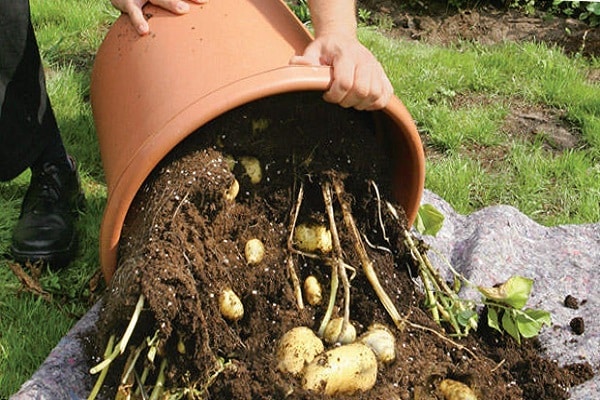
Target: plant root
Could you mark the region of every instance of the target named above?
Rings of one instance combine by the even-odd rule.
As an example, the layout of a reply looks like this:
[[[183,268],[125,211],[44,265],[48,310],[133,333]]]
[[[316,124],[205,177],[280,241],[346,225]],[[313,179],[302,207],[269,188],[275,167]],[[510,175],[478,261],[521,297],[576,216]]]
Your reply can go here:
[[[296,202],[290,213],[290,218],[289,233],[287,241],[287,247],[290,253],[287,257],[287,262],[286,262],[288,273],[292,282],[293,288],[296,298],[297,305],[300,310],[304,309],[303,296],[300,281],[297,274],[293,257],[291,253],[294,251],[293,244],[293,234],[297,221],[298,216],[303,199],[304,187],[301,183]]]

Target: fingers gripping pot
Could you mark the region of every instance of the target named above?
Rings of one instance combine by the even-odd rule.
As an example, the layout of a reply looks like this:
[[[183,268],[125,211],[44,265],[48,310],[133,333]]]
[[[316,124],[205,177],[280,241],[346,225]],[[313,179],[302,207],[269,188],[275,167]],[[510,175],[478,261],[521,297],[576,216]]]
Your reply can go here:
[[[100,261],[105,280],[110,281],[117,264],[117,251],[124,220],[137,191],[154,168],[177,144],[206,123],[234,108],[270,96],[285,93],[327,90],[332,73],[329,67],[289,66],[289,59],[295,54],[301,54],[311,40],[311,35],[281,0],[219,0],[203,5],[192,5],[189,14],[177,16],[150,4],[143,10],[150,21],[151,33],[141,38],[123,15],[114,23],[98,51],[92,73],[91,100],[108,191],[108,197],[100,232]],[[394,169],[393,190],[395,198],[404,207],[410,224],[416,216],[424,184],[424,158],[421,141],[411,116],[398,98],[394,97],[383,111],[372,112],[378,130],[391,139]]]

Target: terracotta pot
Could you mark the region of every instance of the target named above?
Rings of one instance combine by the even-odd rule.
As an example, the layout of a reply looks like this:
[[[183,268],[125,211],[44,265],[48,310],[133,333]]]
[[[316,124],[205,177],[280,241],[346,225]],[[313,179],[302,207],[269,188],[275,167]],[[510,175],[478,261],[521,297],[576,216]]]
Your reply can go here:
[[[110,29],[97,54],[92,74],[91,100],[108,190],[108,198],[100,233],[100,260],[105,279],[110,281],[116,266],[118,245],[125,217],[137,191],[155,166],[180,142],[210,120],[238,106],[275,94],[300,91],[325,91],[329,85],[331,73],[329,67],[288,66],[291,55],[301,54],[311,39],[311,35],[281,0],[214,0],[205,5],[192,5],[190,14],[178,16],[150,5],[143,10],[150,19],[151,33],[143,37],[138,36],[126,17],[119,18]],[[424,185],[424,158],[421,142],[411,116],[399,100],[395,97],[384,111],[375,113],[381,130],[389,131],[397,143],[394,182],[395,196],[406,211],[411,224],[416,215]]]

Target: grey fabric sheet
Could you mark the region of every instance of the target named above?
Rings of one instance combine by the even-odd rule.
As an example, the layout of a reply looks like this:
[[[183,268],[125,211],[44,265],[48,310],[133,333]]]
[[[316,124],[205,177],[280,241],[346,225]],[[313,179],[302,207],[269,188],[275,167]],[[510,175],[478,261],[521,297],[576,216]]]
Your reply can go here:
[[[505,206],[488,207],[467,216],[456,213],[448,203],[430,191],[425,191],[422,202],[432,204],[445,215],[444,226],[437,236],[422,238],[435,250],[428,254],[437,268],[450,275],[444,258],[474,284],[489,286],[502,282],[514,275],[521,275],[534,279],[533,293],[528,306],[552,312],[553,326],[542,331],[540,338],[545,348],[545,355],[561,364],[589,361],[597,375],[600,367],[600,323],[597,317],[600,312],[600,223],[546,227],[539,225],[513,207]],[[101,307],[99,302],[86,314],[59,343],[39,369],[10,400],[43,399],[85,399],[94,384],[88,373],[89,362],[83,358],[83,338],[92,333]],[[571,398],[577,400],[600,399],[600,375],[593,379],[571,389]],[[585,333],[575,336],[568,323],[576,316],[585,320]],[[563,306],[564,298],[570,294],[583,302],[577,310]],[[472,290],[466,290],[462,295],[469,297],[479,296]]]

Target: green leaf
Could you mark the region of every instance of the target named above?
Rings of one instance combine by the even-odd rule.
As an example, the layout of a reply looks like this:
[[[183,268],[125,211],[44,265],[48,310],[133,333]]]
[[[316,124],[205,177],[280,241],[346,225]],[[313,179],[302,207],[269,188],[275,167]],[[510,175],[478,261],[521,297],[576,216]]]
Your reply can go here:
[[[502,319],[502,327],[504,330],[506,332],[516,340],[518,344],[521,344],[521,337],[519,329],[515,321],[514,310],[505,310]]]
[[[588,12],[596,15],[600,15],[600,3],[598,2],[589,2],[591,3],[587,4],[586,8]]]
[[[550,313],[542,310],[528,309],[517,314],[516,322],[518,327],[518,329],[522,336],[526,338],[530,338],[538,335],[544,325],[551,325],[551,317]]]
[[[514,276],[499,286],[487,287],[478,286],[478,290],[489,300],[510,306],[516,309],[520,309],[527,303],[533,284],[533,280],[531,279],[519,276]]]
[[[488,307],[487,318],[487,320],[488,326],[502,333],[503,332],[500,326],[499,321],[498,310],[492,307]]]
[[[524,312],[527,316],[540,322],[547,325],[551,325],[552,321],[551,314],[548,312],[544,310],[534,309],[526,309],[522,311]]]
[[[424,204],[419,207],[416,219],[414,225],[418,232],[422,234],[427,235],[435,236],[443,226],[444,219],[444,215],[436,208],[430,204]]]
[[[475,311],[468,309],[469,310],[464,310],[457,314],[457,321],[462,327],[466,327],[469,326],[469,321],[474,318],[476,322],[477,320],[477,314]]]

